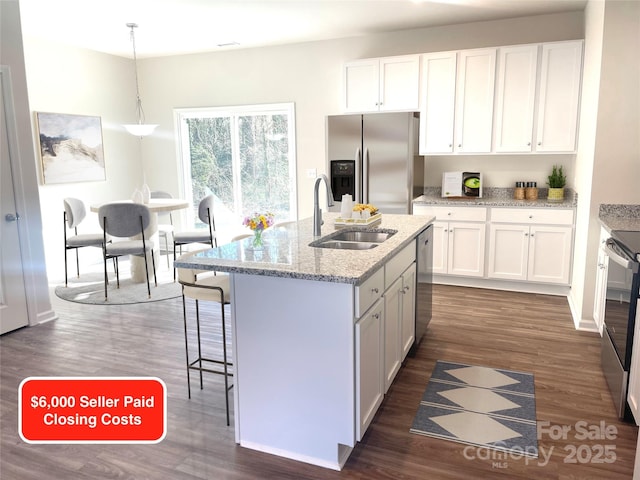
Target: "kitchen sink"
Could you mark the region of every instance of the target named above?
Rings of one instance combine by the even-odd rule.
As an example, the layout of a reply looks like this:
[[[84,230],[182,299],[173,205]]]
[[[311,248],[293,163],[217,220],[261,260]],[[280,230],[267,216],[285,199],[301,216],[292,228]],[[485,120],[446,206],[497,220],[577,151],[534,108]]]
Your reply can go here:
[[[342,241],[328,240],[311,246],[322,248],[343,249],[348,250],[366,250],[374,248],[378,246],[378,243],[366,242]]]
[[[351,250],[368,250],[376,247],[395,234],[395,230],[385,230],[380,229],[376,230],[347,230],[336,233],[315,241],[309,245],[317,248],[325,248]]]
[[[344,231],[336,235],[330,239],[338,241],[361,242],[382,243],[394,234],[391,232],[369,231]]]

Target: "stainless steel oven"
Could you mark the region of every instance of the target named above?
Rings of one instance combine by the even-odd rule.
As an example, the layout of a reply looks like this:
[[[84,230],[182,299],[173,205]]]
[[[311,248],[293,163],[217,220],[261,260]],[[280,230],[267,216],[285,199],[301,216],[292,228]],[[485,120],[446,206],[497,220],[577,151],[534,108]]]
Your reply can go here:
[[[609,258],[608,267],[604,319],[604,329],[602,339],[602,366],[619,418],[630,421],[634,421],[627,403],[627,391],[633,341],[633,336],[638,299],[640,295],[640,232],[624,231],[612,231],[611,238],[607,240],[605,248]]]

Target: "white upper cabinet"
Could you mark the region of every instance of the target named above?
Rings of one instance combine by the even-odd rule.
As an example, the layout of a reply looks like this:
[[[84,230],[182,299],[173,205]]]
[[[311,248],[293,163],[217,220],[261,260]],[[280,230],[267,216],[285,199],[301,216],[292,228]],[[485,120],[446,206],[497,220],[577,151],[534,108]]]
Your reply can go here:
[[[576,150],[576,141],[582,66],[582,56],[583,40],[575,41],[542,44],[541,61],[541,71],[537,125],[536,152],[572,152]]]
[[[379,97],[379,59],[370,59],[350,62],[344,65],[344,104],[346,112],[365,111],[375,111],[378,109]]]
[[[524,45],[526,46],[503,47],[498,50],[496,104],[494,135],[494,148],[496,152],[531,152],[533,141],[534,114],[538,49],[538,45]]]
[[[456,90],[454,150],[460,153],[491,153],[495,77],[496,49],[479,49],[477,50],[467,50],[459,52],[459,57]]]
[[[407,55],[354,61],[344,64],[344,112],[406,111],[417,111],[419,107],[419,96],[420,60],[419,55]]]
[[[461,153],[491,153],[495,77],[496,49],[476,49],[456,52],[445,52],[422,55],[422,69],[420,154]]]
[[[576,151],[582,71],[583,40],[569,41],[398,56],[353,61],[344,64],[344,113],[360,113],[386,111],[420,111],[419,155],[510,153],[572,153]]]
[[[457,56],[456,52],[442,52],[444,53],[426,54],[422,56],[422,102],[420,128],[420,154],[449,153],[453,152],[456,70],[456,62]]]

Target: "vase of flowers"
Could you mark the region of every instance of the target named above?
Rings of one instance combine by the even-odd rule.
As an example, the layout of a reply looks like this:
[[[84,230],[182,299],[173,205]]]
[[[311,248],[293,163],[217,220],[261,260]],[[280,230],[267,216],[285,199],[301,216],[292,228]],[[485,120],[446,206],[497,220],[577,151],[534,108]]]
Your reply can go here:
[[[261,248],[263,245],[263,240],[262,235],[265,229],[273,225],[274,221],[274,215],[269,212],[264,213],[255,213],[251,216],[246,216],[243,221],[243,225],[247,226],[252,230],[254,235],[252,244],[254,248]]]

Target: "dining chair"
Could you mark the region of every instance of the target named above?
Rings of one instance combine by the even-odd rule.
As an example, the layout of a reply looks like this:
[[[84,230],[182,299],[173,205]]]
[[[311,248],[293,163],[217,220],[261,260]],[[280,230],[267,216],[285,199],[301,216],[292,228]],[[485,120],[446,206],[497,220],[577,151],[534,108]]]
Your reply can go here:
[[[72,197],[68,197],[63,200],[64,206],[63,226],[65,250],[64,251],[65,273],[65,287],[68,283],[67,251],[74,248],[76,255],[76,265],[77,275],[79,278],[79,260],[78,249],[85,247],[102,247],[103,243],[106,239],[102,233],[94,233],[78,234],[78,226],[82,223],[86,216],[86,208],[83,201]],[[73,235],[68,235],[68,229],[73,230]]]
[[[158,215],[158,220],[168,218],[168,223],[162,223],[158,222],[157,228],[159,239],[164,239],[165,249],[164,248],[168,268],[170,267],[168,243],[169,243],[169,236],[173,235],[174,229],[173,220],[171,212],[160,212]],[[151,191],[150,196],[151,199],[172,199],[173,197],[170,193],[163,191]]]
[[[227,340],[225,310],[225,305],[230,304],[230,287],[229,276],[225,274],[217,275],[212,271],[184,268],[177,268],[178,281],[182,286],[183,316],[185,339],[185,345],[188,391],[188,397],[191,398],[190,371],[195,370],[199,371],[200,379],[200,388],[203,389],[203,371],[224,376],[227,427],[230,425],[229,402],[229,392],[233,385],[229,383],[229,378],[234,376],[230,369],[234,365],[229,360],[227,354]],[[222,358],[210,358],[203,356],[201,338],[200,315],[200,301],[208,301],[218,303],[220,307],[222,343]],[[186,302],[187,297],[195,301],[197,348],[197,357],[191,361],[189,351]],[[180,256],[180,260],[185,260],[207,248],[186,253]]]
[[[98,215],[103,231],[104,238],[103,245],[104,280],[105,302],[108,297],[107,259],[114,259],[117,287],[119,289],[119,273],[118,258],[125,255],[144,256],[146,279],[149,298],[151,298],[148,263],[148,257],[151,256],[155,284],[157,288],[157,281],[153,251],[153,242],[147,239],[145,232],[151,221],[151,214],[147,206],[141,204],[125,202],[103,204],[99,209]],[[111,243],[106,243],[107,235],[113,239]],[[116,240],[118,238],[124,240]]]
[[[198,230],[179,232],[175,232],[173,236],[173,255],[174,263],[176,260],[176,250],[179,245],[180,251],[182,254],[182,246],[189,244],[200,243],[204,244],[206,243],[210,244],[212,248],[217,246],[217,242],[215,232],[214,207],[214,195],[208,195],[199,202],[198,209],[198,216],[200,220],[206,227]],[[176,273],[174,267],[174,282],[176,278]]]

